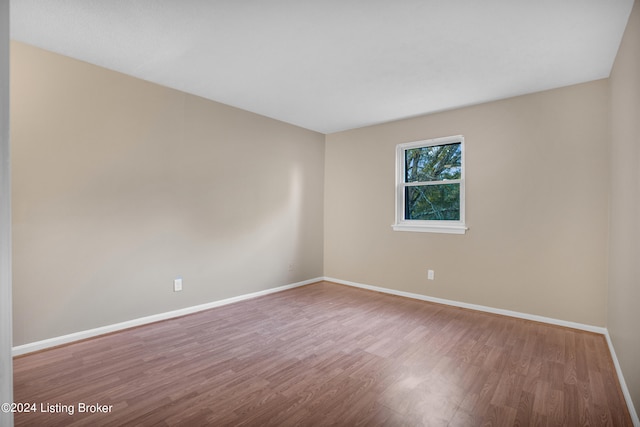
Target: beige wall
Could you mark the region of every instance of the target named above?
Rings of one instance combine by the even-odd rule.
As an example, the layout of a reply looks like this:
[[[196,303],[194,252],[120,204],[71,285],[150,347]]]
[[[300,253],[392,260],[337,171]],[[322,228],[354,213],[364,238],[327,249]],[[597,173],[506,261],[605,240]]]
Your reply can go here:
[[[398,290],[598,326],[605,326],[608,177],[608,81],[603,80],[589,83],[396,122],[328,135],[326,139],[325,208],[325,276]],[[391,228],[394,218],[395,144],[458,134],[465,135],[467,176],[466,195],[468,231],[466,235],[395,232]],[[435,271],[435,281],[427,281],[427,268]]]
[[[323,275],[323,211],[324,135],[152,84],[16,42],[11,47],[14,269],[14,346],[57,336],[293,283]],[[183,276],[184,291],[173,293],[173,278]]]
[[[611,126],[612,136],[611,151],[610,240],[608,309],[607,326],[626,382],[637,412],[640,413],[640,334],[638,330],[640,323],[640,311],[637,306],[640,301],[640,177],[640,1],[636,0],[620,47],[616,58],[610,79],[611,89]]]

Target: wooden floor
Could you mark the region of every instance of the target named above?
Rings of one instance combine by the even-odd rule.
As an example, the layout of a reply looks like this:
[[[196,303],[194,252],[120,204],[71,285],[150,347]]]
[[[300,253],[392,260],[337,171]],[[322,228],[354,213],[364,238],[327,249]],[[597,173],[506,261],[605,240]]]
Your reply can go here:
[[[15,414],[16,426],[162,426],[170,425],[314,426],[318,425],[455,426],[508,426],[559,425],[570,426],[632,426],[604,336],[596,334],[398,297],[322,282],[174,319],[144,326],[16,358],[14,362],[15,402],[36,403],[38,412]],[[105,413],[79,412],[83,405],[100,404]]]

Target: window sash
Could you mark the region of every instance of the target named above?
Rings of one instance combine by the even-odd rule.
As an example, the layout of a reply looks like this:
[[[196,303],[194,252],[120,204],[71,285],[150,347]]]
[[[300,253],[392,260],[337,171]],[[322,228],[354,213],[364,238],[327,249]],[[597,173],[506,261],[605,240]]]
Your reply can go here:
[[[460,221],[460,183],[445,183],[417,186],[405,186],[405,210],[403,218],[406,221],[437,221],[438,223],[444,221]],[[409,196],[410,200],[406,200]]]
[[[404,161],[403,165],[404,169],[403,181],[407,183],[420,181],[424,182],[452,180],[461,178],[462,170],[462,144],[459,140],[443,144],[432,144],[422,145],[415,147],[405,147],[403,151]],[[435,159],[436,163],[430,163],[430,156],[425,156],[421,153],[425,148],[429,154],[437,156],[455,154],[459,153],[460,157],[458,159],[449,157],[451,164],[442,164],[443,159]],[[437,147],[441,149],[434,153],[432,149]],[[409,154],[410,151],[417,151],[418,155],[413,154]],[[427,178],[426,180],[416,179],[420,176]],[[438,166],[441,170],[428,168]],[[461,176],[444,177],[451,174]],[[435,175],[429,177],[429,172]],[[453,152],[448,148],[454,148]]]
[[[460,184],[464,181],[461,179],[457,179],[453,180],[432,181],[416,182],[407,182],[401,183],[402,187],[419,186],[439,185],[456,184]]]

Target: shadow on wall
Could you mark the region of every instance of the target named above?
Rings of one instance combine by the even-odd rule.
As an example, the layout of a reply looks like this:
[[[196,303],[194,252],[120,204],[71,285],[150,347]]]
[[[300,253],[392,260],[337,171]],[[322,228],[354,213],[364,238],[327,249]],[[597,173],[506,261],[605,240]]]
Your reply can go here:
[[[292,165],[288,172],[288,178],[279,185],[280,197],[269,200],[269,210],[257,208],[241,222],[217,223],[217,231],[211,231],[200,215],[196,215],[185,206],[181,210],[148,212],[130,225],[124,217],[113,218],[71,215],[59,218],[55,225],[45,230],[34,227],[19,230],[18,235],[30,242],[22,247],[39,264],[32,277],[23,271],[21,282],[38,280],[52,272],[66,271],[64,290],[59,283],[51,283],[52,296],[37,292],[30,295],[43,308],[36,313],[24,313],[38,319],[38,326],[29,321],[31,330],[28,335],[34,334],[41,339],[50,337],[49,325],[67,325],[56,333],[60,335],[256,291],[256,284],[262,289],[294,282],[304,237],[301,230],[304,178],[300,165]],[[183,276],[184,289],[179,295],[172,291],[173,278]],[[54,279],[59,282],[65,278],[58,276]],[[33,237],[26,239],[25,232]]]

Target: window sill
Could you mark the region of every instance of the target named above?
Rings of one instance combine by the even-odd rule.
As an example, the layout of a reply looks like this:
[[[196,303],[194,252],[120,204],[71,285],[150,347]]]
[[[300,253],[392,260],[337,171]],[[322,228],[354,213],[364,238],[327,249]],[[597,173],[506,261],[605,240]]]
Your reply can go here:
[[[392,227],[394,231],[417,232],[443,233],[450,234],[465,234],[468,228],[465,224],[455,225],[428,225],[406,224],[393,224]]]

